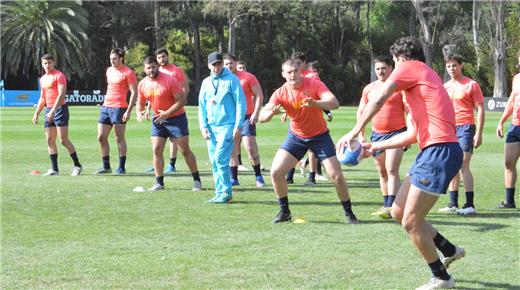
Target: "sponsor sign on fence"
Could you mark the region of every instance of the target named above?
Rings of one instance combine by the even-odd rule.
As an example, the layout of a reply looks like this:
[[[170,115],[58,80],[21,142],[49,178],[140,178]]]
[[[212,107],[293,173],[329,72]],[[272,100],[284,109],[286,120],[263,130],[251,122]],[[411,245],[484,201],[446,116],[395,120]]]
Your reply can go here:
[[[72,105],[78,105],[85,106],[101,104],[103,103],[105,95],[101,94],[101,90],[84,91],[75,90],[67,92],[66,99],[67,104]]]
[[[2,90],[1,101],[1,107],[21,107],[34,106],[38,103],[40,96],[40,91],[36,90],[32,91],[28,90]],[[79,106],[94,106],[103,103],[105,95],[101,94],[101,90],[94,90],[84,91],[74,90],[67,92],[65,97],[68,105]]]
[[[497,98],[488,97],[484,98],[484,103],[485,111],[498,112],[503,112],[507,103],[508,99],[509,98]]]

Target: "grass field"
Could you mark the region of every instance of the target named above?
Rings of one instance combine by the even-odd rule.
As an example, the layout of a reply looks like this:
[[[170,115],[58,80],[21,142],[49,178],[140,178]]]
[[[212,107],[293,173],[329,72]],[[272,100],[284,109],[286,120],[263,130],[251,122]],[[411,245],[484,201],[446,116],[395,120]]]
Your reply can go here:
[[[430,272],[401,228],[392,222],[369,215],[382,205],[375,168],[372,160],[364,160],[359,166],[343,169],[350,188],[355,211],[362,225],[347,225],[331,183],[323,182],[312,188],[303,186],[304,178],[296,174],[296,184],[290,186],[289,195],[293,216],[306,216],[307,224],[271,224],[278,208],[269,177],[265,189],[256,189],[252,172],[240,176],[241,186],[236,189],[232,205],[217,205],[205,203],[213,194],[213,183],[205,144],[199,134],[195,108],[188,108],[191,133],[191,145],[198,159],[204,190],[200,192],[191,192],[192,180],[182,157],[176,162],[179,173],[165,178],[166,191],[152,193],[136,193],[131,190],[137,186],[151,187],[155,177],[142,171],[151,165],[150,123],[137,123],[134,116],[127,127],[128,155],[127,176],[98,176],[93,173],[101,164],[96,137],[97,107],[71,107],[71,139],[76,146],[84,171],[80,177],[69,177],[72,163],[61,144],[59,162],[62,175],[57,177],[31,176],[30,172],[35,168],[44,172],[50,167],[42,125],[31,125],[33,108],[2,108],[1,219],[1,289],[32,288],[72,289],[83,288],[173,288],[196,289],[204,288],[287,289],[301,288],[380,289],[408,289],[417,287],[429,279]],[[503,199],[503,141],[495,137],[494,132],[499,114],[488,114],[483,146],[476,150],[472,164],[475,180],[477,215],[469,217],[437,213],[437,209],[446,206],[449,196],[441,197],[428,219],[453,242],[466,248],[466,258],[455,263],[450,270],[456,280],[458,289],[520,289],[520,210],[498,211],[495,206]],[[272,159],[287,132],[287,125],[276,120],[257,126],[262,161],[268,169]],[[354,125],[354,109],[344,107],[334,113],[334,120],[330,125],[332,137],[336,140]],[[400,172],[403,177],[417,153],[417,145],[405,154]],[[117,151],[111,135],[112,167],[116,167]]]

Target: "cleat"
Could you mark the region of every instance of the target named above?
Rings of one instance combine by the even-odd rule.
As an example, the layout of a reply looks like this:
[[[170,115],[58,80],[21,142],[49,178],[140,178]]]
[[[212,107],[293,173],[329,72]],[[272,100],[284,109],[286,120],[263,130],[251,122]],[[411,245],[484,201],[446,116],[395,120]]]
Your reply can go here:
[[[118,168],[113,174],[114,175],[121,175],[126,174],[126,170],[122,168]]]
[[[78,166],[74,166],[72,170],[71,176],[79,176],[82,171],[82,167]]]
[[[215,194],[215,196],[209,200],[208,200],[205,202],[213,203],[213,201],[217,199],[219,196],[219,194]]]
[[[150,188],[147,190],[150,191],[164,190],[164,185],[162,185],[157,183],[155,184]]]
[[[294,180],[292,179],[286,179],[287,184],[294,184]]]
[[[455,282],[451,276],[449,280],[443,280],[437,277],[431,277],[429,281],[425,284],[422,286],[418,288],[415,289],[417,290],[421,290],[440,289],[450,289],[455,287]]]
[[[193,182],[192,192],[193,191],[199,191],[203,188],[202,187],[201,181],[197,180]]]
[[[265,186],[265,182],[262,176],[257,176],[256,179],[256,187],[261,188]]]
[[[299,163],[300,171],[301,175],[305,178],[307,177],[305,166],[305,162],[304,161],[302,165],[302,162]]]
[[[277,223],[291,221],[292,219],[292,217],[290,211],[286,212],[284,212],[281,210],[280,210],[273,221],[273,223]]]
[[[329,112],[325,115],[327,115],[327,121],[329,122],[333,120],[333,116],[332,112]]]
[[[220,194],[222,195],[219,195],[214,199],[210,202],[217,204],[225,204],[230,203],[232,199],[232,195],[224,194]]]
[[[316,180],[323,181],[328,181],[328,178],[320,174],[316,174]]]
[[[145,173],[154,173],[155,171],[153,166],[151,167],[150,167],[144,170]]]
[[[474,207],[472,206],[464,206],[463,208],[456,210],[456,213],[460,215],[471,215],[476,214],[476,211]]]
[[[451,204],[450,203],[447,207],[439,209],[438,212],[445,213],[457,212],[458,209],[460,209],[456,206]]]
[[[360,222],[354,214],[350,215],[352,216],[347,216],[348,224],[360,224]]]
[[[379,217],[383,219],[390,219],[392,218],[391,213],[391,209],[393,208],[389,207],[383,207],[381,212],[379,213]]]
[[[164,172],[164,174],[172,174],[176,172],[176,168],[170,164],[169,164]]]
[[[514,202],[510,203],[506,202],[508,201],[504,201],[502,202],[498,205],[499,210],[500,209],[512,209],[516,208],[516,206]]]
[[[304,184],[304,186],[315,186],[316,184],[316,182],[315,181],[307,180]]]
[[[249,169],[243,165],[239,165],[238,167],[238,171],[249,171]]]
[[[384,206],[375,211],[370,214],[373,216],[378,216],[384,211],[385,207]]]
[[[43,175],[46,176],[57,176],[59,175],[59,171],[56,171],[52,169],[50,169]]]
[[[455,261],[464,257],[465,256],[465,252],[464,248],[456,246],[455,245],[456,250],[454,255],[450,257],[441,257],[441,262],[446,266],[444,267],[449,268],[450,264]]]
[[[240,185],[239,181],[235,179],[231,179],[231,182],[232,186],[239,186]]]
[[[98,168],[97,174],[105,174],[112,173],[112,172],[111,168],[100,168],[99,170]]]

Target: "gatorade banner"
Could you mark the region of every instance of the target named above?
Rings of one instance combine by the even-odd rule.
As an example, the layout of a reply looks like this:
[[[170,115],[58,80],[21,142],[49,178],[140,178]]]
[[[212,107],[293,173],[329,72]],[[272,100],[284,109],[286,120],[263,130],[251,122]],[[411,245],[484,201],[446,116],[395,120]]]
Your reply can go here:
[[[66,101],[68,105],[89,106],[93,106],[102,104],[104,100],[105,95],[99,90],[94,90],[84,91],[74,90],[72,91],[68,91],[66,95]]]
[[[484,105],[485,111],[496,112],[503,112],[506,106],[508,99],[509,98],[497,98],[488,97],[484,98]]]

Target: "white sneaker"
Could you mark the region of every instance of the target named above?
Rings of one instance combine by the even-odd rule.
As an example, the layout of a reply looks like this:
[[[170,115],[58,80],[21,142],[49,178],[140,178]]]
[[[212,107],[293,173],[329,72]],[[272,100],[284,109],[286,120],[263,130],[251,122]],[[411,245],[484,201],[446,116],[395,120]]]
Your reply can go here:
[[[442,208],[438,210],[438,212],[442,212],[447,213],[456,212],[458,209],[458,207],[454,206],[447,206],[449,207]]]
[[[455,245],[456,250],[454,255],[449,257],[441,257],[441,262],[446,266],[444,267],[449,268],[450,264],[455,261],[464,257],[465,256],[465,252],[464,248],[456,246]]]
[[[321,181],[328,181],[328,178],[320,174],[316,174],[315,179]]]
[[[150,191],[164,190],[164,186],[157,183],[155,184],[150,188],[147,190]]]
[[[55,176],[59,175],[59,171],[56,171],[52,169],[50,169],[47,171],[48,172],[43,175],[46,176]]]
[[[475,211],[474,207],[467,207],[463,208],[456,210],[456,213],[460,215],[471,215],[476,214],[476,209]]]
[[[432,277],[427,283],[422,286],[418,288],[416,288],[416,290],[420,290],[441,289],[450,289],[455,287],[455,282],[451,276],[449,280],[443,280],[439,278],[435,277]]]
[[[74,166],[72,170],[71,176],[79,176],[82,171],[82,167]]]
[[[238,171],[249,171],[249,169],[243,165],[239,165],[238,167]]]
[[[196,181],[193,182],[193,186],[192,191],[199,191],[203,188],[202,187],[201,181],[196,180]]]

